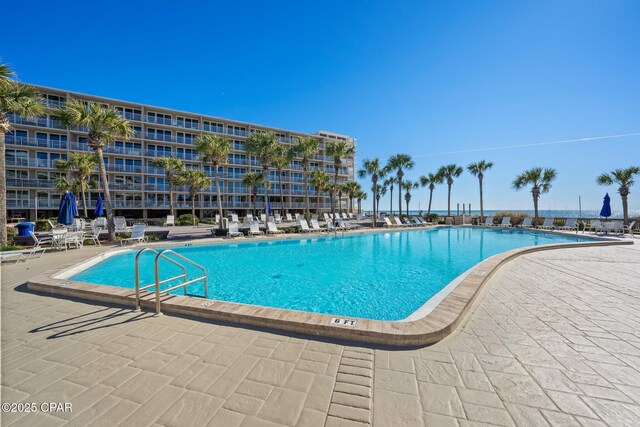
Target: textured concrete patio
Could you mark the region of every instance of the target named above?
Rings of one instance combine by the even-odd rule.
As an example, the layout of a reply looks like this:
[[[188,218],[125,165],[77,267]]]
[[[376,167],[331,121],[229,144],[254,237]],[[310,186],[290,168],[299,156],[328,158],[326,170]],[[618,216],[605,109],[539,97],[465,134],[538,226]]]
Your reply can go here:
[[[154,318],[148,313],[134,313],[128,308],[112,307],[33,294],[20,285],[29,277],[74,258],[85,259],[104,249],[87,247],[80,251],[50,254],[27,263],[2,265],[2,402],[72,402],[73,412],[2,413],[2,425],[113,425],[312,426],[332,426],[543,425],[640,425],[640,245],[556,250],[526,255],[512,262],[493,277],[466,322],[455,334],[430,347],[400,351],[326,342],[272,331],[263,331],[169,316]]]

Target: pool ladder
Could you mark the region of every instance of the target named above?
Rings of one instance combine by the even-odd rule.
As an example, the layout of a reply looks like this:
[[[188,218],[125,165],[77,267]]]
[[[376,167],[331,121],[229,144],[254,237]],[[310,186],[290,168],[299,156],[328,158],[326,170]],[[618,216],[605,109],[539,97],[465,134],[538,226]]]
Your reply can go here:
[[[135,299],[136,297],[135,311],[140,311],[140,291],[155,287],[155,309],[157,317],[161,315],[160,296],[177,289],[183,288],[185,297],[187,294],[187,285],[200,281],[204,281],[204,297],[208,299],[208,290],[206,269],[200,265],[168,248],[160,251],[150,248],[144,248],[138,252],[135,258]],[[140,286],[139,261],[141,255],[146,252],[151,252],[156,254],[154,261],[154,282],[144,286]],[[172,277],[166,279],[160,280],[160,269],[159,262],[162,258],[177,266],[182,270],[182,274]],[[188,280],[186,267],[175,259],[168,257],[169,254],[201,270],[202,274],[199,278]],[[163,290],[159,289],[161,284],[182,279],[182,283]]]

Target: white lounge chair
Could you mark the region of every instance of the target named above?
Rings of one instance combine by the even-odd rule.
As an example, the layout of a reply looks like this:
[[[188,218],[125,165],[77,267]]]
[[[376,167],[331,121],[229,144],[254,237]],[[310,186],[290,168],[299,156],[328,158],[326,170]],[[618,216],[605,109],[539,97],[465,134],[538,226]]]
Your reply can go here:
[[[526,217],[522,220],[524,221],[520,224],[516,225],[517,228],[529,228],[533,227],[532,222],[533,217]]]
[[[286,233],[282,230],[277,229],[277,227],[275,223],[268,221],[267,224],[267,228],[266,233],[269,234],[281,234]]]
[[[275,221],[275,223],[280,223],[282,222],[282,218],[280,214],[279,213],[275,213],[274,217]]]
[[[236,221],[232,221],[229,223],[228,234],[227,232],[228,237],[236,237],[243,236],[243,233],[239,231],[238,226],[238,222]]]
[[[305,233],[309,233],[315,231],[311,229],[310,229],[307,222],[304,218],[298,218],[298,220],[297,220],[300,231],[300,232]]]
[[[394,223],[393,224],[389,218],[390,217],[384,217],[384,227],[394,228],[398,227],[398,225]]]
[[[320,226],[317,220],[318,219],[311,219],[311,228],[313,231],[320,232],[326,231],[326,229],[321,227]]]
[[[346,212],[343,212],[342,215],[342,219],[346,220],[350,219],[349,218]]]
[[[488,216],[486,219],[484,224],[481,224],[488,227],[490,227],[494,226],[494,217],[492,216]]]
[[[134,224],[132,228],[131,235],[130,237],[121,240],[121,245],[125,245],[127,243],[140,243],[148,241],[145,235],[146,229],[146,224]]]
[[[567,218],[564,225],[560,227],[558,227],[558,229],[563,230],[573,230],[578,231],[577,218]]]
[[[624,232],[624,225],[622,220],[616,220],[612,221],[609,221],[605,223],[605,229],[607,233],[618,234],[623,234]]]
[[[331,219],[328,213],[324,212],[326,213],[323,213],[323,217],[325,221],[327,221]]]
[[[266,214],[260,214],[260,221],[264,223],[266,223],[266,219],[267,220]]]
[[[342,218],[338,218],[337,220],[336,218],[337,227],[343,230],[351,230],[352,228],[352,227],[346,224]]]
[[[395,216],[394,218],[395,222],[398,227],[405,227],[406,229],[407,225],[405,224],[404,224],[398,216]]]
[[[175,216],[173,215],[167,215],[166,220],[163,225],[164,226],[175,226]]]
[[[126,225],[126,219],[123,217],[115,217],[113,218],[115,229],[116,234],[121,233],[129,233],[133,230],[132,229]]]
[[[238,219],[238,215],[236,214],[231,214],[231,222],[237,222],[235,223],[239,222]]]
[[[503,217],[501,222],[499,225],[499,227],[511,227],[511,217],[507,216]]]
[[[330,218],[326,223],[326,228],[327,232],[330,231],[334,231],[338,229],[338,228]]]
[[[85,235],[85,239],[90,239],[95,245],[100,246],[101,246],[99,239],[99,237],[102,231],[102,227],[95,227],[97,228],[93,228],[92,233],[86,236]]]
[[[623,225],[623,234],[628,234],[632,237],[634,238],[637,236],[635,235],[636,231],[634,229],[637,222],[638,221],[633,221],[628,225]]]
[[[545,219],[542,225],[540,226],[538,226],[538,228],[552,230],[554,229],[554,218],[545,218]]]
[[[418,225],[412,221],[411,220],[409,217],[403,217],[403,223],[408,227],[415,227]]]
[[[259,229],[259,225],[257,221],[249,221],[249,230],[248,234],[251,236],[258,235],[262,235],[265,233]]]
[[[290,213],[287,213],[286,216],[287,221],[289,222],[293,222],[294,220]]]

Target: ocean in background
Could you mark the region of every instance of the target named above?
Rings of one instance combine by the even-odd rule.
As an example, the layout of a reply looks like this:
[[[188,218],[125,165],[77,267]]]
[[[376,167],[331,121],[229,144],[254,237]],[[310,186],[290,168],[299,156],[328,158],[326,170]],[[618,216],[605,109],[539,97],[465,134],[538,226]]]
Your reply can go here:
[[[578,210],[539,210],[539,215],[542,217],[548,217],[567,218],[571,217],[590,218],[599,218],[600,210],[582,210],[582,213]],[[503,212],[507,211],[517,213],[524,213],[533,216],[534,212],[533,210],[511,210],[507,209],[497,210],[489,210],[485,209],[484,214],[487,216],[495,215],[499,212]],[[640,210],[629,210],[629,218],[640,218]],[[609,218],[623,218],[623,214],[622,211],[612,211],[612,216]],[[431,213],[436,213],[442,216],[446,216],[447,212],[446,210],[432,210]],[[472,210],[471,215],[480,215],[480,210]],[[410,212],[413,215],[417,215],[420,211],[411,209]],[[458,211],[455,209],[451,209],[451,215],[457,215]],[[426,215],[426,208],[421,211]],[[387,212],[389,211],[384,209],[380,212]],[[396,214],[398,209],[393,209]],[[462,215],[462,209],[458,212]],[[468,209],[466,213],[468,214]]]

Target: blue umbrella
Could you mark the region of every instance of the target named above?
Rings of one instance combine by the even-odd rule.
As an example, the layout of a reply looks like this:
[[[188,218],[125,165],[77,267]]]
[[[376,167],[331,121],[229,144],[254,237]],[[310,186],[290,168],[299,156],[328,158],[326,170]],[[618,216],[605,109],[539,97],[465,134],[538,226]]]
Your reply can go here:
[[[61,224],[70,225],[74,223],[73,206],[74,204],[72,198],[72,194],[67,192],[63,196],[60,201],[58,217],[57,218],[57,222]]]
[[[72,206],[73,212],[72,210],[73,214],[74,217],[78,216],[77,203],[76,199],[73,193],[69,193],[70,195]]]
[[[602,208],[600,212],[600,216],[603,217],[607,218],[611,216],[610,196],[609,196],[607,192],[604,198],[604,199]]]
[[[267,196],[267,203],[266,212],[267,216],[272,214],[272,212],[270,204],[270,200]]]
[[[99,195],[96,202],[96,206],[94,211],[94,215],[97,216],[102,216],[103,214],[103,201],[100,195]]]

